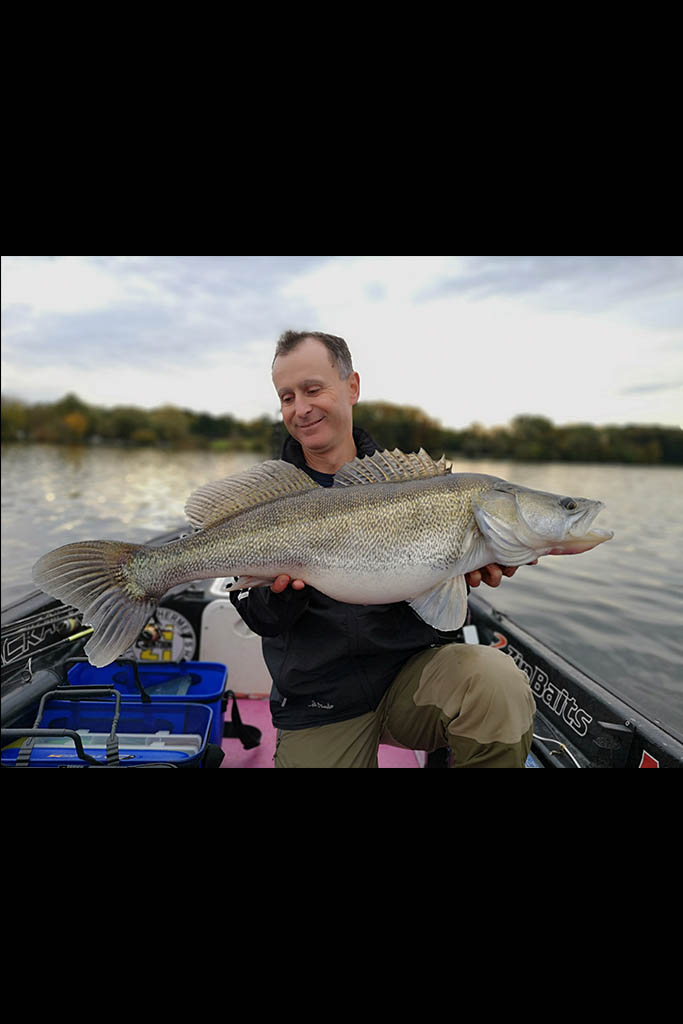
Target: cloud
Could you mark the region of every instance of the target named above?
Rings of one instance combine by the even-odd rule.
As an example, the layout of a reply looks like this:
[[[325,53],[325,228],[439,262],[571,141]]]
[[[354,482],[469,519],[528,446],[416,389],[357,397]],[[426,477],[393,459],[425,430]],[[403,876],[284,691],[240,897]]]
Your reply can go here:
[[[308,297],[315,307],[321,328],[346,337],[361,377],[361,400],[387,400],[421,407],[444,423],[455,427],[478,421],[486,425],[503,424],[522,410],[538,413],[559,422],[679,421],[674,392],[625,396],[618,392],[642,381],[644,366],[651,377],[678,379],[682,370],[680,332],[653,331],[628,315],[616,315],[613,309],[559,308],[541,302],[527,280],[522,289],[518,277],[506,278],[505,269],[522,273],[503,256],[500,273],[492,263],[487,268],[498,281],[500,294],[479,295],[436,287],[449,277],[466,279],[477,257],[363,257],[341,263],[333,262],[292,279],[287,288],[288,294]],[[591,275],[570,258],[565,265],[565,288],[578,288],[579,279]],[[382,302],[374,299],[380,286],[385,293]],[[531,275],[535,256],[524,273]],[[368,295],[368,282],[375,286]]]
[[[419,295],[419,301],[427,302],[450,295],[461,295],[482,300],[490,297],[511,296],[531,297],[541,306],[594,312],[647,303],[640,315],[649,319],[651,326],[679,326],[683,321],[683,258],[675,256],[473,256],[461,257],[455,273],[447,273]],[[652,311],[652,302],[659,303],[659,309]]]
[[[522,410],[545,415],[557,422],[680,422],[681,401],[671,382],[680,380],[683,370],[681,258],[677,257],[268,257],[95,256],[91,257],[7,257],[3,263],[3,391],[31,401],[52,401],[71,390],[93,404],[179,405],[198,410],[250,418],[277,411],[269,371],[275,340],[285,328],[321,330],[346,337],[362,379],[362,399],[417,405],[449,426],[463,426],[476,420],[487,425],[503,424]]]
[[[3,354],[8,366],[57,367],[69,363],[106,369],[119,367],[131,360],[143,367],[158,361],[174,367],[189,362],[205,364],[223,351],[238,349],[256,337],[276,337],[285,327],[310,319],[311,311],[305,300],[293,301],[281,293],[289,278],[324,262],[327,257],[101,257],[8,257],[3,266]]]
[[[620,393],[626,395],[655,393],[672,390],[683,389],[683,380],[676,381],[663,381],[648,383],[639,383],[628,387],[622,388]]]

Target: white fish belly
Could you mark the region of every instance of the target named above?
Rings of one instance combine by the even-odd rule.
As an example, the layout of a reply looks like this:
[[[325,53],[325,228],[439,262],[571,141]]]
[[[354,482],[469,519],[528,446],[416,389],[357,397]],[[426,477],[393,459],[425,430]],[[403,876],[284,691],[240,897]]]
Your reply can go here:
[[[384,572],[375,570],[365,572],[358,572],[348,576],[332,571],[308,569],[302,574],[308,584],[335,600],[351,604],[383,604],[409,600],[429,589],[448,577],[451,573],[423,568],[418,571],[393,568]]]

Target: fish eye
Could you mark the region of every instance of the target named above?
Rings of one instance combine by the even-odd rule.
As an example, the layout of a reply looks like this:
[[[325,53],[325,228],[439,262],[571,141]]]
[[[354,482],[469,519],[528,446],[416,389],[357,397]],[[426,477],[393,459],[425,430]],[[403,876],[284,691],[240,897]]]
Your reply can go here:
[[[562,507],[568,510],[574,510],[578,507],[576,502],[570,498],[563,498],[560,502]]]

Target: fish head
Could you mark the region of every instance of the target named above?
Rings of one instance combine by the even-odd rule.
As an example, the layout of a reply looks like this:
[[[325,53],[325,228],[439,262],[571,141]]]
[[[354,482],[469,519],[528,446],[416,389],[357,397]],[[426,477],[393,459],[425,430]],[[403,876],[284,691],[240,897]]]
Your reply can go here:
[[[575,554],[589,550],[613,537],[612,531],[591,528],[593,521],[604,506],[600,500],[565,496],[536,490],[497,480],[473,502],[474,514],[480,530],[500,564],[515,565],[544,554]]]

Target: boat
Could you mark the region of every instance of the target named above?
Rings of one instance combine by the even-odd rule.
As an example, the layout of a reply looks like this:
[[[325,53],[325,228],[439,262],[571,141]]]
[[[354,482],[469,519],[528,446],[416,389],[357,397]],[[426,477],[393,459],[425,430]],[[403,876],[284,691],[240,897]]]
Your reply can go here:
[[[276,736],[269,710],[270,679],[262,656],[260,640],[240,618],[226,591],[233,578],[196,581],[169,591],[131,649],[108,671],[91,669],[82,651],[91,632],[76,610],[35,589],[2,609],[2,766],[7,767],[170,767],[272,768]],[[538,707],[533,741],[526,768],[610,768],[683,767],[683,739],[634,707],[606,683],[592,678],[477,594],[470,594],[468,618],[455,640],[492,646],[511,656],[527,675]],[[450,766],[448,749],[429,754],[382,744],[377,758],[380,768],[433,768]],[[188,530],[187,524],[150,542],[157,546],[177,539]]]

